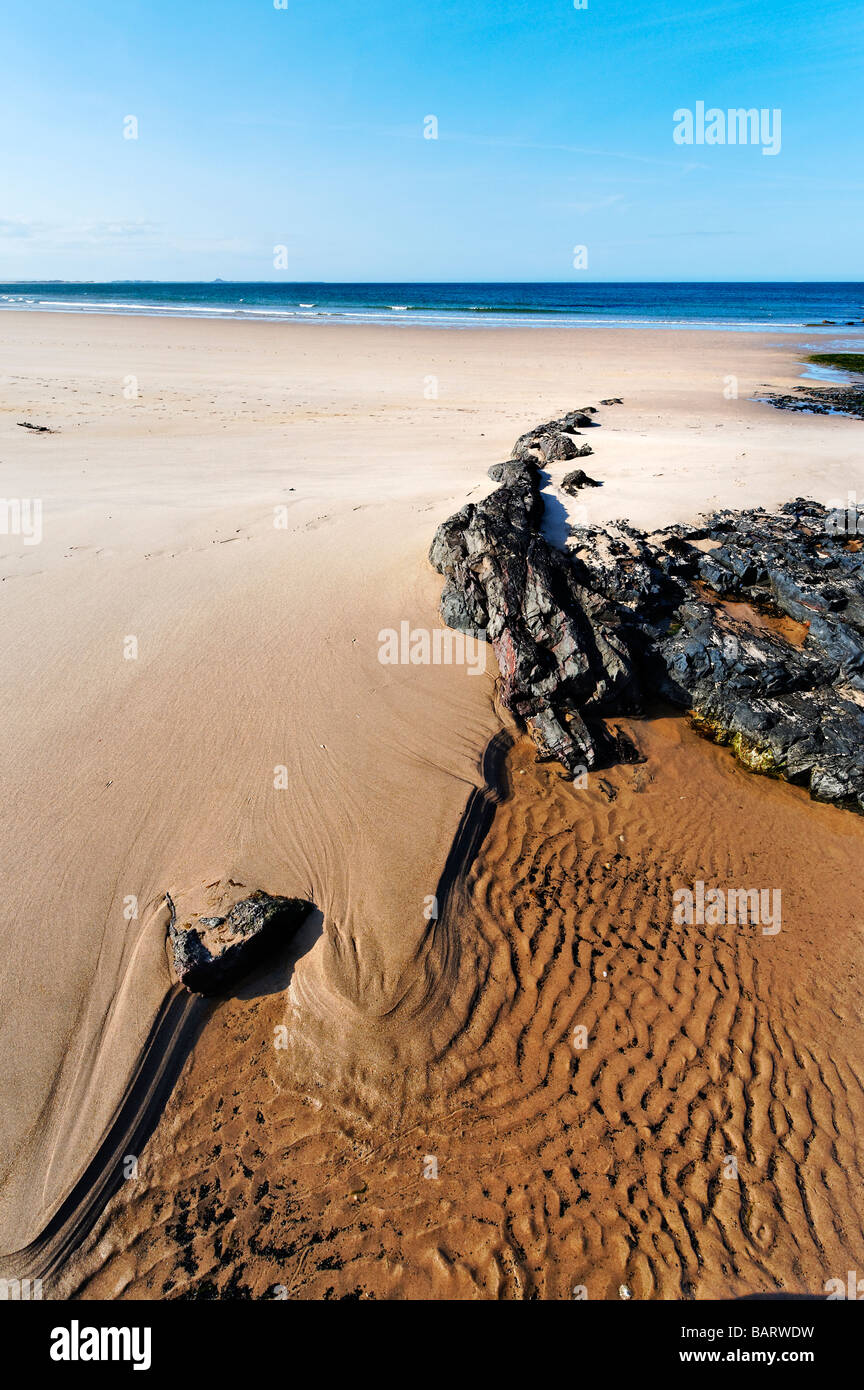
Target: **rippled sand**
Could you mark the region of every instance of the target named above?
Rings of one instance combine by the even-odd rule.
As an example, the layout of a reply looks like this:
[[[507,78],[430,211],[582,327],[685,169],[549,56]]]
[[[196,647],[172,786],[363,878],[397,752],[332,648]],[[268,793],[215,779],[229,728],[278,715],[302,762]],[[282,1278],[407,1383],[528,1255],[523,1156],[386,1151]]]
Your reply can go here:
[[[85,1297],[618,1298],[622,1283],[637,1298],[726,1297],[755,1292],[821,1292],[826,1279],[860,1265],[864,1247],[863,1169],[857,1137],[864,1121],[861,922],[847,897],[864,849],[864,826],[857,817],[811,804],[805,792],[749,776],[727,753],[701,741],[678,717],[626,722],[648,757],[646,764],[608,770],[581,791],[534,761],[533,746],[520,739],[498,772],[503,798],[442,928],[460,941],[460,976],[473,982],[464,1028],[433,1066],[397,1074],[327,1076],[297,1084],[306,1062],[274,1047],[279,1024],[291,1015],[290,965],[257,978],[241,997],[217,1006],[143,1159],[139,1180],[124,1184],[63,1287]],[[673,890],[700,877],[721,885],[782,884],[781,932],[765,936],[758,925],[682,926],[672,923]]]

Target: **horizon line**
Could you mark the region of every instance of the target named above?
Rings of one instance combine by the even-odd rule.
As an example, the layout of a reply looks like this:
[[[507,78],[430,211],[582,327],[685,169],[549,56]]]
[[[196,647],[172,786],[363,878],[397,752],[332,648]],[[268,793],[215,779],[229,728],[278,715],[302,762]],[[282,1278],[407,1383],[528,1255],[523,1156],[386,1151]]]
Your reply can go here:
[[[688,278],[673,280],[664,279],[590,280],[483,280],[461,279],[411,280],[315,280],[260,279],[246,280],[218,277],[207,279],[165,279],[150,277],[129,277],[102,279],[67,279],[58,276],[41,279],[25,278],[0,280],[0,285],[212,285],[417,285],[510,285],[514,286],[535,285],[575,286],[616,285],[620,286],[655,285],[716,285],[727,284],[804,285],[832,284],[843,285],[864,285],[864,279],[793,279],[777,280],[756,278],[746,279],[704,279]]]

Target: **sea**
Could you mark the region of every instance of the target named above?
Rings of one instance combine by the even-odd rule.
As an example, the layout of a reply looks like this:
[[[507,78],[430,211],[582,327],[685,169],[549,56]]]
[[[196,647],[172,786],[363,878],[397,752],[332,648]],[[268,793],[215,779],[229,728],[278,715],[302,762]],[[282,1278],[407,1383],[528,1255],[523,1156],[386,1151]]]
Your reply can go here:
[[[833,337],[864,333],[864,283],[852,282],[553,283],[294,283],[281,280],[256,283],[215,280],[210,282],[117,281],[107,282],[19,282],[0,284],[0,309],[331,323],[394,324],[448,328],[525,326],[616,326],[792,332],[805,328]]]

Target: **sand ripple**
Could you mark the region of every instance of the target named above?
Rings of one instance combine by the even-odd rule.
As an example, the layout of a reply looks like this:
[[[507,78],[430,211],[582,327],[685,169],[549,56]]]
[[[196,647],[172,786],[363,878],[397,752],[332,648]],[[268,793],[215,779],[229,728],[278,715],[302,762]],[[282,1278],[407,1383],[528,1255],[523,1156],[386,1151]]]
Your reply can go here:
[[[274,1050],[271,1032],[285,1014],[285,999],[261,981],[218,1008],[141,1161],[141,1181],[126,1183],[65,1278],[64,1290],[87,1296],[553,1298],[617,1298],[624,1283],[636,1298],[727,1296],[757,1291],[817,1291],[864,1260],[862,1162],[854,1138],[864,1116],[860,936],[846,892],[861,853],[862,825],[847,813],[812,805],[798,790],[752,777],[673,718],[632,725],[649,763],[610,770],[577,791],[520,740],[508,756],[504,791],[472,866],[452,883],[445,918],[433,932],[435,971],[418,961],[424,1003],[391,1031],[378,1021],[381,1047],[376,1061],[298,1074],[310,1058]],[[751,926],[678,926],[671,921],[672,890],[699,877],[721,885],[781,886],[784,928],[772,937]],[[413,1066],[404,1039],[416,1028],[433,1056]],[[458,971],[439,968],[458,935]],[[446,1017],[452,1036],[430,1049],[430,1038]],[[574,1029],[582,1025],[588,1045],[574,1048]],[[399,1070],[382,1062],[388,1046]]]

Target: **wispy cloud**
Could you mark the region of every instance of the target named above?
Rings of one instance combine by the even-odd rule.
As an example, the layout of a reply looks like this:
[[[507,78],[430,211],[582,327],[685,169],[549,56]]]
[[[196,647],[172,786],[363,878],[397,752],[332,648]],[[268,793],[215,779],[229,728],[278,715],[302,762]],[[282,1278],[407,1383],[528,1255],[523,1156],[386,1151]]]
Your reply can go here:
[[[140,243],[157,239],[160,229],[159,224],[142,220],[128,221],[124,220],[86,221],[71,223],[53,223],[22,218],[0,220],[0,238],[26,241],[31,244],[50,246],[113,246],[135,241]]]
[[[614,159],[658,167],[672,168],[681,173],[708,166],[691,161],[683,165],[680,159],[673,156],[665,158],[640,154],[631,151],[602,149],[561,142],[528,140],[514,135],[495,135],[483,133],[455,131],[442,127],[439,138],[441,143],[456,143],[478,147],[565,153],[605,159]],[[332,123],[328,122],[308,122],[274,116],[245,113],[228,119],[226,124],[265,128],[281,128],[343,134],[352,134],[424,142],[422,123],[418,121],[409,126],[387,126],[361,122]]]
[[[9,239],[30,240],[45,228],[45,224],[28,221],[24,219],[0,219],[0,237]]]
[[[155,221],[116,219],[52,223],[22,218],[0,220],[0,243],[8,257],[29,253],[49,255],[57,252],[126,251],[136,254],[147,252],[199,254],[223,253],[270,258],[271,244],[264,245],[245,237],[222,237],[178,236],[163,224]],[[296,235],[287,232],[279,240],[291,249],[296,243]]]

